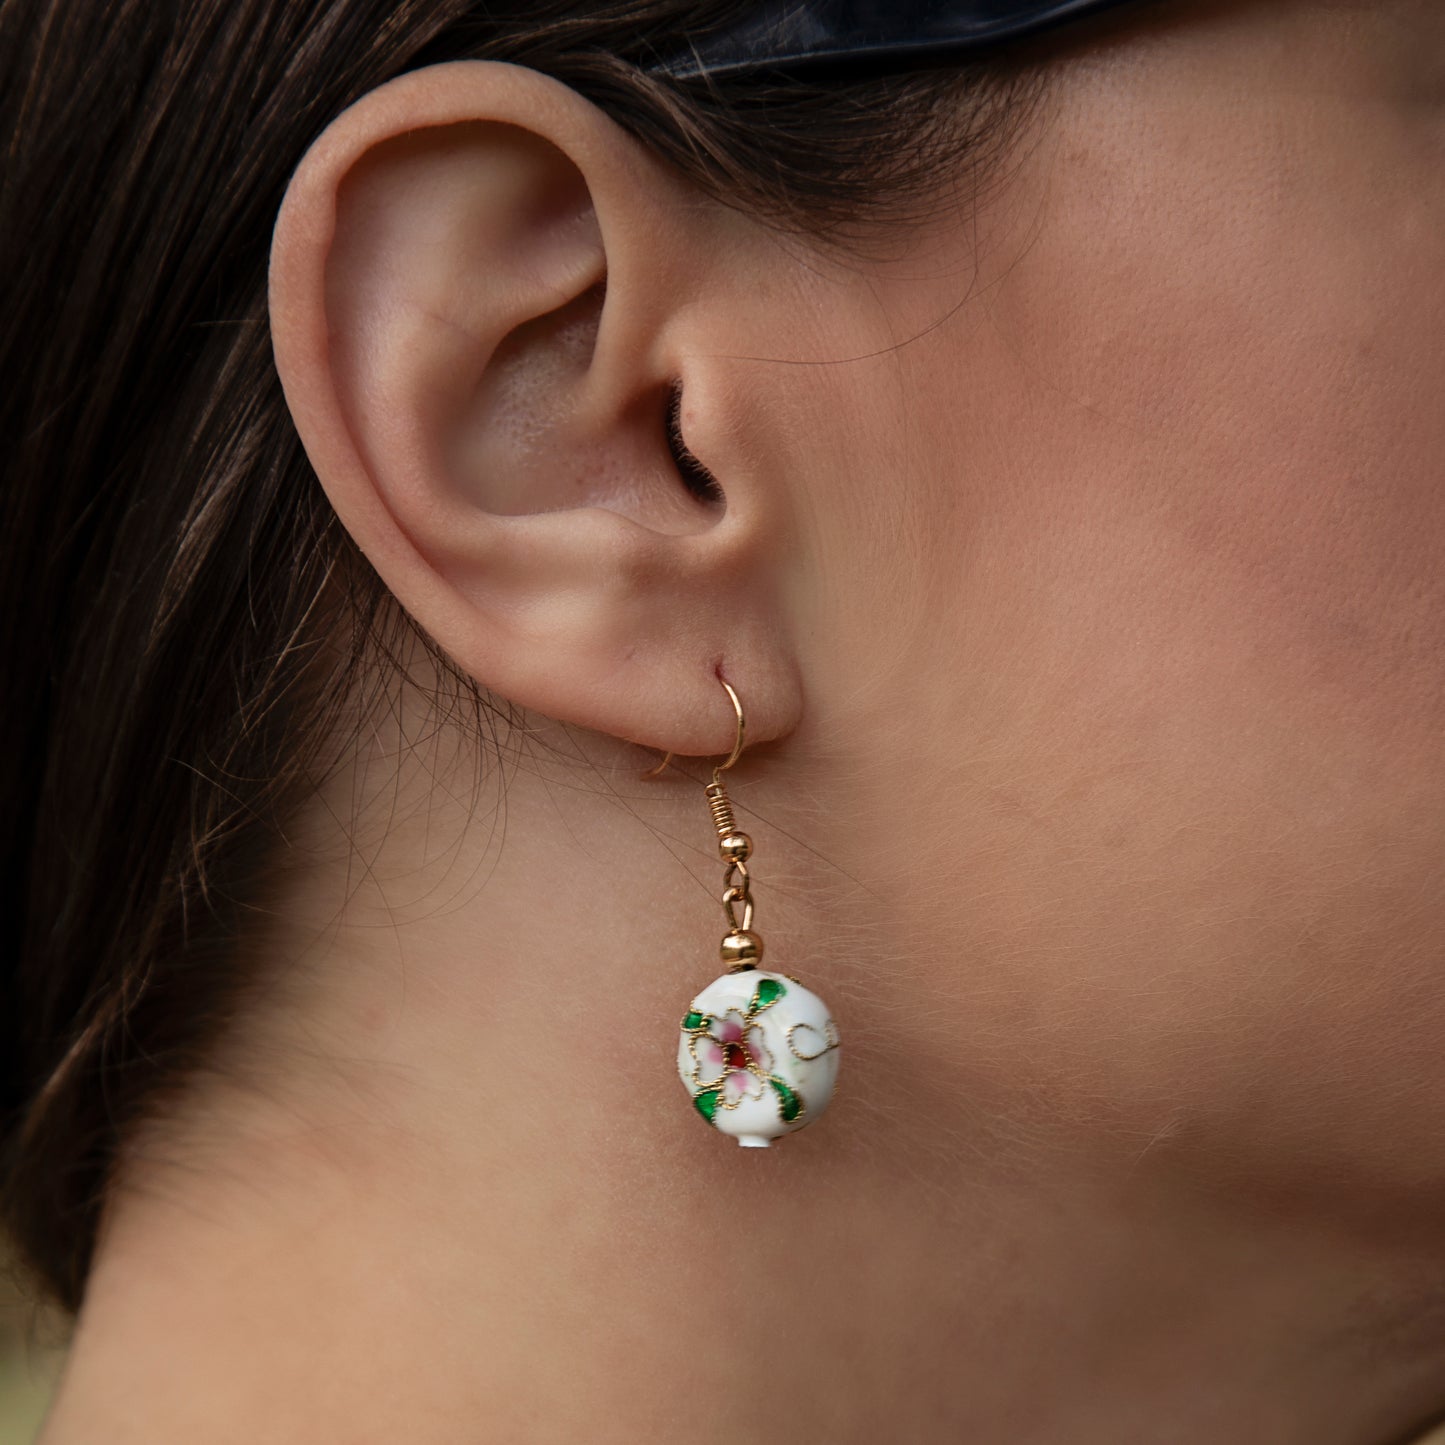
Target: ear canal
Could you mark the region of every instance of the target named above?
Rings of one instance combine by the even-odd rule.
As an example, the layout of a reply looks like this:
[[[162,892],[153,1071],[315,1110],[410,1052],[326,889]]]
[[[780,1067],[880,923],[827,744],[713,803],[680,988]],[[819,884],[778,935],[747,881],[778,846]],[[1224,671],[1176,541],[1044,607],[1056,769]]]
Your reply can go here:
[[[669,452],[683,484],[698,501],[718,507],[725,505],[725,494],[721,485],[704,464],[694,455],[685,442],[682,429],[683,387],[681,381],[674,381],[669,391],[666,424]]]

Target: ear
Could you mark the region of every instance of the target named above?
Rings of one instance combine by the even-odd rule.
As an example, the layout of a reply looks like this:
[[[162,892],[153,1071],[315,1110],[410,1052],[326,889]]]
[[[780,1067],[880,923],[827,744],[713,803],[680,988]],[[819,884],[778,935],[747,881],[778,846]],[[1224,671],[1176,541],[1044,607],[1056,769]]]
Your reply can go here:
[[[743,429],[713,371],[700,301],[711,284],[707,228],[726,215],[651,158],[605,114],[561,84],[521,67],[465,61],[414,72],[381,87],[339,117],[315,143],[291,181],[276,227],[270,270],[271,322],[277,365],[292,415],[315,471],[344,525],[401,605],[460,666],[496,693],[529,710],[682,755],[727,753],[736,722],[719,674],[740,691],[753,741],[782,736],[798,721],[801,693],[776,574],[783,510],[736,444]]]

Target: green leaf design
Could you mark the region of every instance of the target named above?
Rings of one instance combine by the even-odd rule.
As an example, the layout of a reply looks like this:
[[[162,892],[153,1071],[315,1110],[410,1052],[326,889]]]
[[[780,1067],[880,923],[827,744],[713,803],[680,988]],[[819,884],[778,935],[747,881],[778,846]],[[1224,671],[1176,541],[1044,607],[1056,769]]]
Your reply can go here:
[[[786,987],[780,980],[765,978],[760,980],[749,1008],[749,1016],[755,1015],[785,995]]]
[[[785,1123],[793,1123],[802,1113],[805,1107],[801,1096],[777,1075],[770,1075],[768,1081],[778,1096],[781,1117]]]
[[[708,1015],[695,1011],[689,1011],[682,1022],[681,1027],[684,1031],[693,1031],[707,1028],[711,1021]]]
[[[710,1124],[714,1123],[715,1117],[719,1102],[721,1089],[713,1088],[700,1093],[693,1097],[693,1102],[698,1111]]]

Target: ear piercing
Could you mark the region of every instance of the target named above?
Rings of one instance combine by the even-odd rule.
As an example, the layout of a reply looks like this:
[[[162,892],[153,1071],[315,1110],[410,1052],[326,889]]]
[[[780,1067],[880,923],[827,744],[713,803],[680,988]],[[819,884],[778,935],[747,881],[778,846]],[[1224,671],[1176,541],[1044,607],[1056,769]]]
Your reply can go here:
[[[737,719],[736,742],[727,760],[714,768],[705,792],[724,868],[722,907],[728,925],[719,949],[726,971],[694,997],[681,1022],[677,1068],[697,1113],[717,1131],[734,1137],[741,1146],[767,1147],[774,1139],[801,1129],[824,1113],[832,1093],[839,1065],[840,1035],[824,1001],[789,975],[760,969],[764,941],[753,928],[754,912],[749,864],[753,841],[737,827],[722,774],[737,762],[745,742],[744,708],[733,686],[719,677],[733,704]],[[658,775],[672,758],[670,752],[645,778]]]

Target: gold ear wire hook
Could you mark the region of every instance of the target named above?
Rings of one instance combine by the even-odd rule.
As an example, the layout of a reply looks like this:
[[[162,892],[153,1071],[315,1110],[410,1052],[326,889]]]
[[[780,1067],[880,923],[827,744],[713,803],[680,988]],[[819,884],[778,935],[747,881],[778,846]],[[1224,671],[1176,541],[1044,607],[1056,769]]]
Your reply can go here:
[[[748,861],[752,852],[752,840],[738,828],[722,774],[737,762],[745,746],[746,734],[744,712],[738,693],[718,672],[718,679],[729,695],[736,713],[737,725],[734,744],[726,760],[712,767],[712,781],[703,789],[717,836],[719,856],[725,867],[721,903],[729,927],[720,944],[720,956],[731,972],[755,969],[762,958],[764,941],[753,930],[754,904],[751,894]],[[673,756],[669,751],[659,764],[640,776],[651,779],[661,773]],[[741,921],[735,909],[742,904]]]
[[[720,773],[730,768],[738,761],[745,744],[745,721],[743,709],[738,695],[732,686],[719,675],[718,680],[726,690],[733,704],[737,720],[737,728],[734,746],[727,760],[713,769],[713,778],[716,783]],[[660,763],[640,775],[643,780],[658,777],[665,769],[674,755],[670,752],[665,753]]]
[[[735,742],[727,761],[713,768],[715,780],[717,774],[730,768],[737,762],[743,750],[745,742],[745,722],[743,708],[737,693],[731,685],[719,675],[718,680],[726,690],[733,704],[736,714],[737,726]]]

